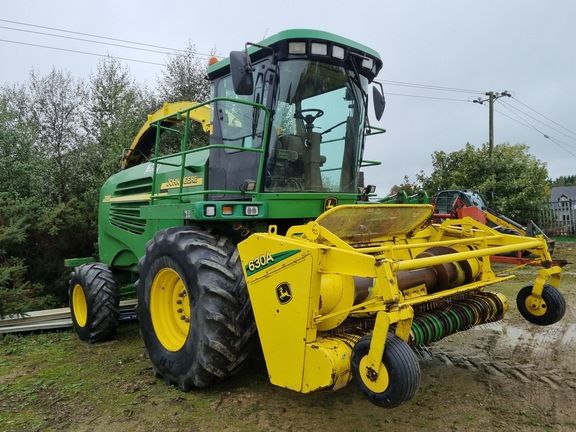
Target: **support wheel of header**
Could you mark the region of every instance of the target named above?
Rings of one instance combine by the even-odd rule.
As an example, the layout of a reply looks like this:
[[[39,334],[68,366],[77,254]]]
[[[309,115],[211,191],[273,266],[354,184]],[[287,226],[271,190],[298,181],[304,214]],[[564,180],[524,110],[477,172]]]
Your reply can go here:
[[[544,326],[553,324],[559,321],[564,316],[566,309],[565,299],[558,289],[550,285],[544,285],[541,297],[532,295],[533,285],[528,285],[520,290],[516,299],[518,310],[525,319],[531,323]]]
[[[377,374],[368,365],[368,355],[372,335],[366,335],[357,342],[353,349],[351,363],[353,377],[360,390],[373,404],[385,408],[393,408],[411,399],[418,390],[420,383],[420,369],[417,357],[408,344],[392,333],[389,333],[386,343],[380,370]]]

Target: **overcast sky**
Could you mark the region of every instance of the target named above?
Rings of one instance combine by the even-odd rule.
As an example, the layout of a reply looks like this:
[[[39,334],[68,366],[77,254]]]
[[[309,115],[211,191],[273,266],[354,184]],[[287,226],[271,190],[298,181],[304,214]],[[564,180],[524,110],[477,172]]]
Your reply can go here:
[[[32,0],[16,2],[4,0],[0,19],[87,33],[174,48],[183,48],[190,39],[200,52],[227,56],[230,50],[241,49],[246,41],[255,42],[287,28],[310,28],[333,32],[367,45],[380,53],[384,64],[378,79],[479,91],[511,91],[515,98],[500,99],[508,105],[496,104],[495,142],[526,143],[537,158],[547,163],[551,178],[576,173],[576,1],[568,0],[400,1],[261,1],[177,2],[101,0],[97,2],[70,0]],[[443,91],[386,83],[387,107],[380,125],[389,132],[368,140],[365,158],[381,160],[384,165],[366,170],[367,183],[377,184],[379,194],[385,195],[393,184],[401,182],[404,175],[431,170],[431,154],[434,150],[455,151],[467,144],[480,145],[488,140],[488,109],[472,102],[480,93]],[[44,73],[54,67],[71,71],[75,76],[86,77],[96,68],[98,57],[0,41],[0,85],[25,81],[31,69]],[[161,63],[165,61],[165,55],[35,34],[28,31],[57,33],[53,31],[0,21],[0,26],[28,30],[24,32],[0,28],[0,39],[50,46]],[[127,62],[135,79],[153,85],[162,70],[161,66]],[[459,100],[439,100],[405,95],[445,98]],[[549,135],[549,140],[531,127]],[[539,116],[536,112],[543,114],[551,120]]]

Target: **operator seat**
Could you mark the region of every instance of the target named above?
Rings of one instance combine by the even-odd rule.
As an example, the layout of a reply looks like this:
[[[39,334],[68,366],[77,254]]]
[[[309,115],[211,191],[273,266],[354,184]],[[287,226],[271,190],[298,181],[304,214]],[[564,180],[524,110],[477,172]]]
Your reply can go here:
[[[313,190],[318,191],[322,190],[322,183],[320,171],[320,167],[325,163],[327,157],[320,155],[321,134],[317,133],[312,133],[307,147],[305,138],[299,135],[289,134],[279,136],[276,151],[276,164],[284,167],[283,171],[286,179],[297,180],[303,190]]]

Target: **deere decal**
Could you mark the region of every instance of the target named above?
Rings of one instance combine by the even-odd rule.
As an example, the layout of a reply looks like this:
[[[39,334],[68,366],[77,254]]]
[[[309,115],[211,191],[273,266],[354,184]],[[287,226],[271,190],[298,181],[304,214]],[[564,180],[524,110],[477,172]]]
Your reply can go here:
[[[276,292],[277,298],[280,304],[283,305],[287,304],[292,299],[292,295],[290,286],[287,282],[283,282],[285,283],[282,283],[276,287]]]
[[[185,176],[183,180],[183,187],[199,186],[203,184],[203,179],[194,175],[189,176]],[[169,189],[176,188],[180,188],[180,180],[176,178],[172,179],[169,179],[165,182],[161,184],[160,190],[163,191]]]
[[[338,204],[338,199],[334,197],[329,197],[331,198],[326,198],[324,201],[324,211],[326,211],[337,206]]]

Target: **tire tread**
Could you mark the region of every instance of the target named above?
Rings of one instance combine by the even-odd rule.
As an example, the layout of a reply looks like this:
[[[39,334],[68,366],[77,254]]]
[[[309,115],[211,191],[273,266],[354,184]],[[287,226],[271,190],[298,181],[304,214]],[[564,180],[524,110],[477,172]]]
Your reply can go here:
[[[251,352],[254,344],[256,330],[249,299],[236,246],[231,239],[211,229],[195,225],[171,228],[159,232],[146,246],[146,255],[139,261],[140,277],[136,284],[139,297],[139,303],[143,303],[141,297],[145,291],[145,276],[159,250],[164,251],[175,250],[184,255],[185,262],[196,273],[198,294],[194,311],[202,325],[202,330],[194,334],[198,338],[194,361],[190,361],[190,366],[184,374],[175,374],[160,365],[154,365],[167,380],[181,388],[205,387],[224,379],[236,371]],[[139,312],[140,320],[147,318],[148,311],[143,308]]]
[[[71,275],[70,284],[70,307],[73,315],[72,295],[73,288],[77,284],[82,286],[86,297],[88,309],[88,317],[85,327],[80,327],[73,316],[73,324],[80,338],[91,343],[101,342],[110,339],[115,335],[118,324],[119,312],[119,293],[111,270],[104,263],[90,263],[75,268]]]

